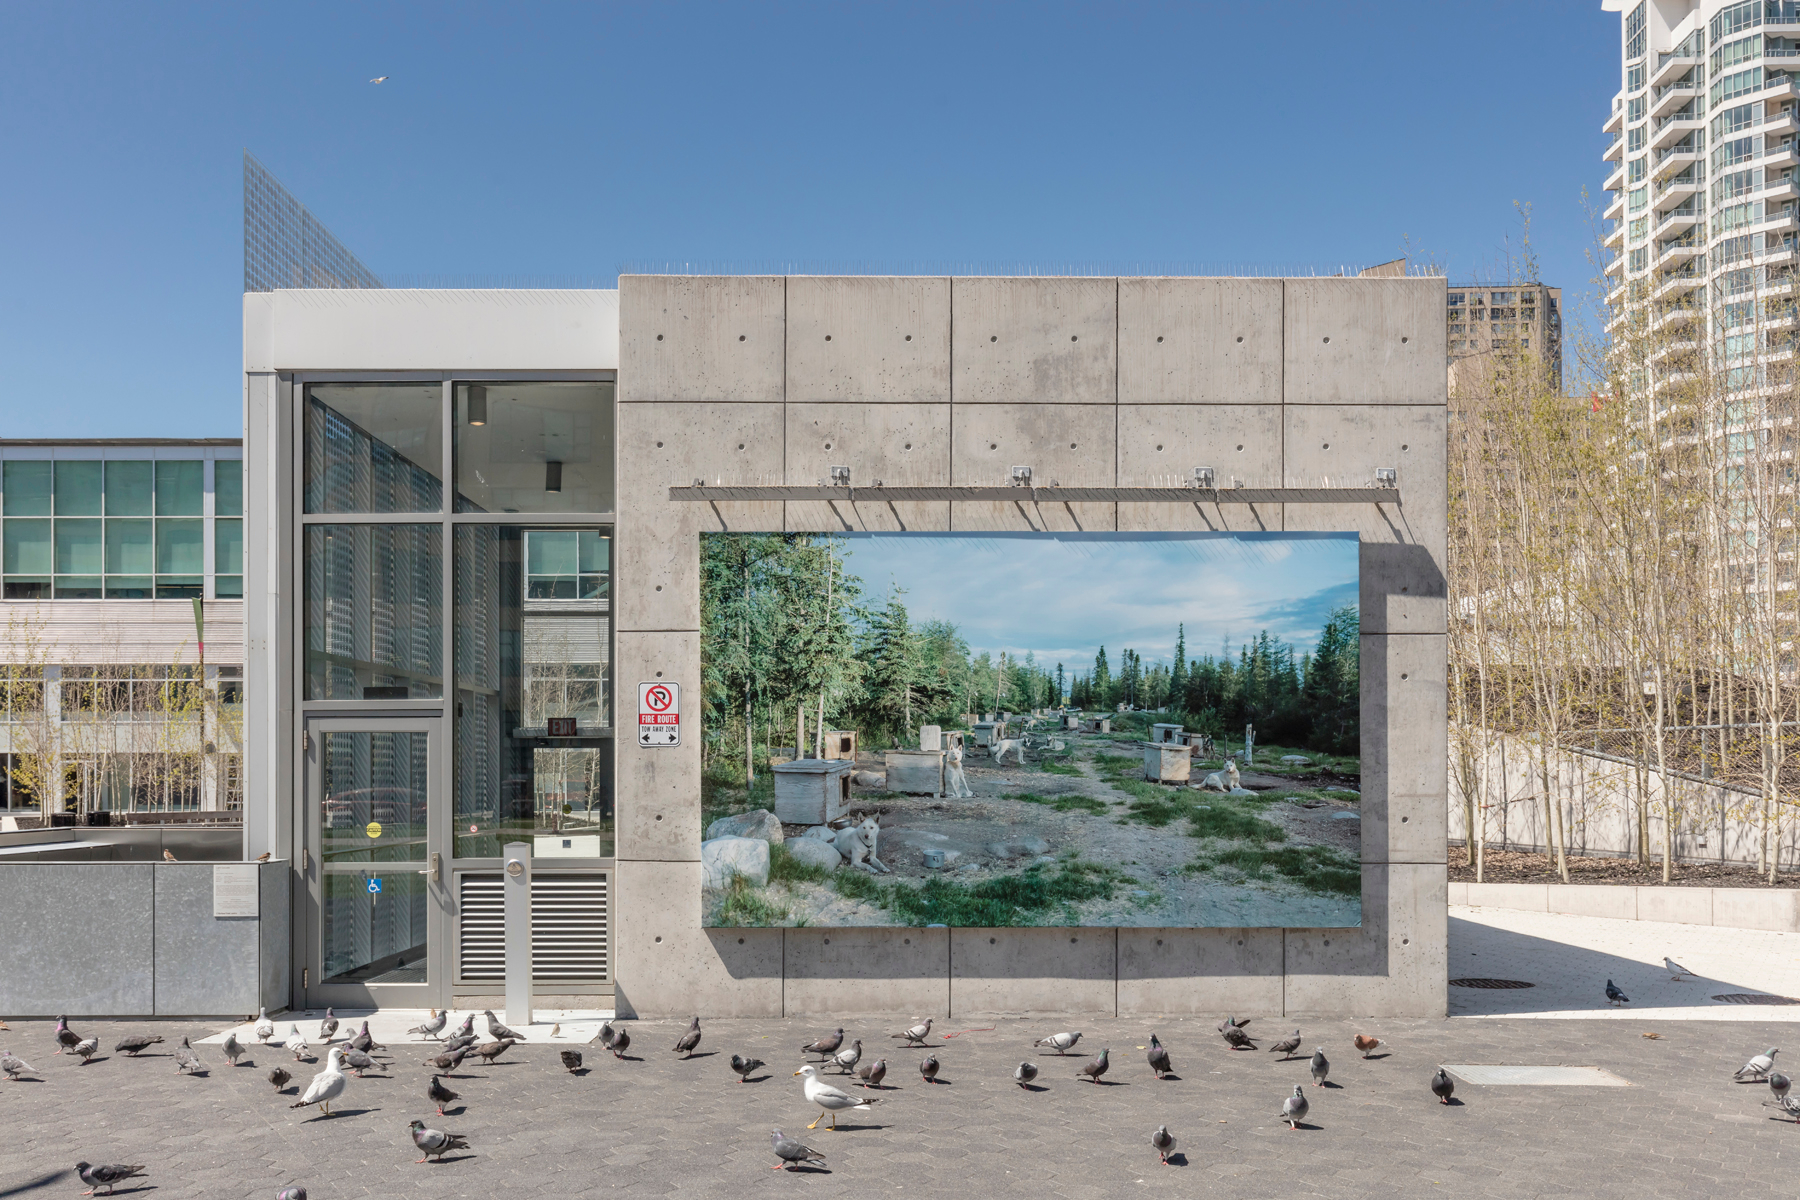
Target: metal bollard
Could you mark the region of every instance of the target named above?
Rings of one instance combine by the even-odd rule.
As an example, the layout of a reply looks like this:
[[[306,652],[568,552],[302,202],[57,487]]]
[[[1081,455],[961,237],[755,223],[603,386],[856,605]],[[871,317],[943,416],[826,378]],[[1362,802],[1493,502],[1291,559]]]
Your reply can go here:
[[[531,843],[515,842],[504,845],[505,863],[503,881],[505,944],[505,1022],[523,1032],[532,1022],[532,970]]]

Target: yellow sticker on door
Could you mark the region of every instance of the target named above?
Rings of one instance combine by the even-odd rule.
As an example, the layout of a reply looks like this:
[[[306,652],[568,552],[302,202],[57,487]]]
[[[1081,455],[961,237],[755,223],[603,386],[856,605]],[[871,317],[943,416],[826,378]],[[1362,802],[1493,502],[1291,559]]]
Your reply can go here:
[[[372,839],[378,839],[382,833],[382,827],[380,823],[371,821],[366,827],[365,831],[368,837]]]

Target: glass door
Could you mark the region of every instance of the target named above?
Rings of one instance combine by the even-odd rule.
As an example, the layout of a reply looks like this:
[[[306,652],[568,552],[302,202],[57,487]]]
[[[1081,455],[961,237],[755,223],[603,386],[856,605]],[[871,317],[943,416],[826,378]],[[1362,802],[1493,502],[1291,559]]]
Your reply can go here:
[[[430,717],[313,718],[307,724],[306,854],[303,859],[309,900],[305,1002],[308,1007],[443,1007],[448,974],[444,932],[450,900],[444,868],[448,823],[438,760],[439,718]]]

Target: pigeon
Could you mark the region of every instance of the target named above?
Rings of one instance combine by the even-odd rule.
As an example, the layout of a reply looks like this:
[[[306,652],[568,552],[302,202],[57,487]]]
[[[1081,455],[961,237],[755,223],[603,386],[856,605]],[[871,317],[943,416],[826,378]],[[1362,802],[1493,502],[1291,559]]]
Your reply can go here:
[[[463,1050],[473,1046],[479,1041],[478,1035],[472,1034],[460,1035],[446,1039],[442,1044],[441,1048],[443,1053],[453,1053],[459,1050]]]
[[[188,1039],[185,1035],[173,1052],[178,1071],[196,1072],[203,1069],[203,1063],[190,1045]]]
[[[935,1083],[937,1075],[940,1069],[940,1064],[934,1055],[928,1055],[919,1065],[919,1070],[923,1081],[927,1083]]]
[[[1683,976],[1695,974],[1665,955],[1664,963],[1666,968],[1670,973],[1671,981],[1680,981]]]
[[[1169,1054],[1159,1041],[1157,1035],[1151,1034],[1150,1045],[1147,1052],[1147,1060],[1156,1078],[1161,1079],[1166,1074],[1172,1073],[1172,1066]]]
[[[743,1082],[758,1069],[765,1065],[763,1060],[751,1058],[747,1059],[735,1052],[731,1057],[729,1065],[732,1071],[739,1076],[741,1082]]]
[[[496,1041],[510,1038],[516,1042],[528,1040],[499,1022],[491,1010],[484,1010],[489,1036]]]
[[[66,1017],[58,1016],[55,1038],[59,1048],[55,1053],[60,1054],[67,1050],[72,1050],[83,1038],[69,1029]]]
[[[1292,1095],[1284,1100],[1280,1119],[1286,1122],[1290,1130],[1298,1129],[1298,1123],[1304,1119],[1308,1112],[1310,1106],[1300,1085],[1295,1085]]]
[[[408,1035],[417,1034],[432,1038],[438,1037],[447,1023],[448,1013],[430,1009],[431,1019],[420,1025],[407,1030]]]
[[[296,1061],[303,1061],[310,1056],[310,1048],[304,1036],[299,1030],[297,1024],[291,1024],[286,1047],[293,1055]]]
[[[595,1036],[588,1044],[600,1048],[610,1049],[616,1036],[616,1032],[610,1022],[604,1022],[597,1032]]]
[[[346,1067],[353,1071],[358,1078],[362,1077],[364,1071],[378,1067],[376,1061],[367,1054],[351,1046],[343,1049],[343,1060]]]
[[[851,1045],[840,1050],[832,1057],[842,1074],[850,1074],[862,1056],[862,1042],[858,1039],[853,1041]]]
[[[1777,1100],[1783,1099],[1788,1095],[1791,1085],[1789,1078],[1780,1072],[1771,1071],[1766,1078],[1771,1091]]]
[[[624,1059],[626,1050],[630,1048],[631,1040],[629,1033],[624,1030],[617,1030],[611,1048],[616,1058]]]
[[[842,1046],[844,1031],[840,1026],[833,1034],[819,1038],[801,1047],[802,1053],[814,1053],[819,1055],[823,1058],[829,1058]]]
[[[821,1154],[797,1141],[786,1137],[780,1129],[774,1129],[772,1133],[772,1146],[774,1154],[781,1160],[773,1170],[792,1170],[801,1165],[816,1165],[820,1167],[826,1167],[826,1160]]]
[[[284,1068],[277,1066],[271,1070],[267,1077],[270,1083],[278,1092],[286,1086],[292,1079],[291,1074]]]
[[[244,1047],[237,1040],[234,1033],[228,1033],[222,1046],[222,1050],[232,1068],[238,1065],[238,1061],[246,1052]]]
[[[1323,1087],[1330,1071],[1330,1065],[1324,1053],[1322,1046],[1315,1048],[1315,1052],[1308,1063],[1312,1079],[1316,1087]]]
[[[115,1053],[124,1053],[130,1056],[135,1057],[150,1045],[163,1042],[163,1038],[159,1036],[143,1035],[133,1035],[122,1039],[115,1046]]]
[[[1044,1047],[1052,1049],[1060,1056],[1066,1056],[1068,1050],[1074,1047],[1083,1034],[1077,1031],[1059,1033],[1033,1041],[1034,1048]]]
[[[1784,1095],[1778,1099],[1764,1102],[1765,1106],[1779,1108],[1793,1118],[1796,1124],[1800,1124],[1800,1098]]]
[[[1439,1067],[1430,1082],[1431,1091],[1439,1098],[1441,1103],[1448,1105],[1454,1090],[1454,1082],[1443,1068]]]
[[[280,1190],[277,1194],[276,1200],[309,1200],[305,1186],[293,1185]]]
[[[1230,1026],[1221,1034],[1227,1045],[1234,1049],[1255,1049],[1256,1045],[1250,1036],[1246,1034],[1238,1026]]]
[[[553,1023],[553,1025],[549,1035],[552,1039],[559,1038],[561,1035],[560,1023]]]
[[[0,1071],[9,1079],[16,1079],[22,1074],[38,1074],[35,1069],[6,1050],[0,1050]]]
[[[1765,1078],[1774,1066],[1773,1060],[1779,1049],[1771,1047],[1762,1054],[1754,1056],[1733,1075],[1734,1079],[1742,1081],[1759,1081]]]
[[[466,1046],[455,1050],[442,1053],[424,1061],[424,1065],[430,1066],[443,1073],[454,1073],[470,1051]]]
[[[1245,1028],[1251,1022],[1252,1018],[1246,1018],[1240,1021],[1229,1015],[1216,1027],[1222,1035],[1228,1028]]]
[[[1169,1162],[1169,1154],[1175,1149],[1176,1139],[1168,1131],[1166,1126],[1158,1126],[1151,1136],[1150,1143],[1159,1154],[1161,1162],[1166,1166]]]
[[[690,1057],[692,1052],[698,1045],[702,1036],[699,1019],[696,1015],[692,1020],[686,1032],[680,1037],[675,1045],[671,1048],[671,1052],[681,1052],[684,1058]]]
[[[358,1033],[348,1043],[351,1048],[367,1053],[377,1050],[385,1049],[385,1047],[375,1042],[370,1033],[367,1020],[364,1020]]]
[[[821,1079],[816,1066],[809,1062],[793,1074],[803,1077],[803,1092],[808,1102],[817,1105],[821,1110],[820,1115],[806,1128],[813,1129],[828,1114],[831,1118],[831,1128],[835,1130],[835,1120],[838,1112],[848,1110],[870,1112],[873,1105],[883,1102],[882,1098],[859,1097],[843,1091]]]
[[[926,1018],[923,1022],[898,1033],[888,1035],[892,1039],[902,1039],[910,1046],[922,1046],[930,1034],[933,1022],[931,1018]]]
[[[253,1031],[255,1037],[258,1042],[266,1044],[273,1038],[275,1031],[274,1026],[267,1016],[266,1008],[260,1007]]]
[[[79,1056],[85,1065],[99,1048],[99,1040],[97,1036],[93,1036],[78,1042],[73,1049],[73,1053]]]
[[[516,1039],[508,1037],[495,1042],[490,1042],[474,1048],[473,1053],[482,1058],[490,1065],[515,1044]]]
[[[1037,1064],[1027,1061],[1021,1061],[1015,1069],[1013,1076],[1016,1083],[1023,1089],[1029,1090],[1027,1086],[1035,1080],[1040,1072]]]
[[[325,1066],[316,1074],[299,1100],[289,1107],[296,1108],[319,1104],[325,1115],[330,1116],[329,1105],[331,1101],[342,1095],[347,1086],[347,1077],[342,1070],[343,1048],[333,1047],[327,1053]]]
[[[583,1060],[580,1052],[572,1049],[562,1049],[560,1053],[560,1059],[563,1065],[570,1073],[574,1073],[581,1068]]]
[[[1302,1042],[1301,1031],[1297,1028],[1291,1038],[1284,1039],[1271,1045],[1270,1051],[1283,1055],[1283,1061],[1290,1059],[1294,1051],[1298,1049]]]
[[[333,1012],[332,1008],[328,1007],[325,1016],[320,1023],[319,1036],[321,1041],[329,1045],[339,1026],[339,1022]]]
[[[82,1195],[100,1194],[96,1189],[106,1187],[105,1195],[111,1195],[116,1184],[130,1178],[145,1176],[145,1166],[116,1164],[96,1166],[83,1161],[77,1163],[75,1168],[81,1180],[91,1186]]]
[[[1353,1046],[1362,1053],[1363,1058],[1368,1059],[1375,1050],[1385,1047],[1386,1043],[1380,1039],[1359,1034],[1353,1036]]]
[[[447,1088],[441,1083],[438,1074],[432,1074],[427,1090],[427,1098],[437,1107],[438,1115],[444,1115],[444,1105],[459,1099],[459,1094]]]
[[[878,1059],[872,1063],[866,1063],[858,1067],[856,1073],[864,1088],[873,1087],[880,1087],[887,1071],[887,1064],[885,1059]]]
[[[368,83],[375,84],[382,84],[392,77],[386,75],[378,77],[371,78]]]
[[[426,1127],[421,1121],[414,1119],[408,1123],[415,1146],[421,1150],[424,1156],[416,1163],[424,1163],[435,1154],[441,1163],[443,1154],[460,1149],[469,1149],[469,1144],[462,1135],[440,1131]]]
[[[1103,1048],[1100,1054],[1079,1068],[1077,1078],[1087,1077],[1090,1082],[1098,1083],[1099,1077],[1106,1073],[1109,1067],[1109,1049]]]
[[[1612,980],[1608,979],[1605,988],[1605,992],[1610,1004],[1629,1003],[1629,998],[1616,986]]]
[[[166,863],[174,863],[178,862],[177,857],[169,850],[165,848],[163,851],[163,858]]]

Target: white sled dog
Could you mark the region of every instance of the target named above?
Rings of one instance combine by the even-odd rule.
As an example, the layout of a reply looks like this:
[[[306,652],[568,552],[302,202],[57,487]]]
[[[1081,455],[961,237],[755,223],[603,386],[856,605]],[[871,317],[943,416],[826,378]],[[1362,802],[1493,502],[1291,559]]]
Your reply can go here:
[[[952,798],[971,798],[973,794],[969,786],[962,766],[963,752],[960,745],[953,743],[947,753],[946,792]]]
[[[880,828],[877,816],[869,815],[857,824],[846,827],[837,833],[833,843],[838,851],[850,866],[859,868],[871,873],[890,873],[891,869],[878,859],[877,850]]]

